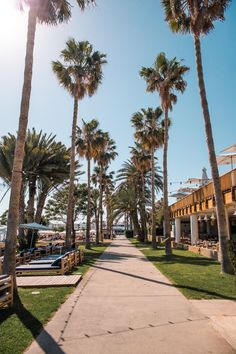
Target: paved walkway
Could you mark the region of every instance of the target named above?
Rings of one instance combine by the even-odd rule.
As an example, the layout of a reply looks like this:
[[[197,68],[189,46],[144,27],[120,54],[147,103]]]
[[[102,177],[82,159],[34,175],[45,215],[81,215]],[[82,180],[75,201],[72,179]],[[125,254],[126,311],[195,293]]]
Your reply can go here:
[[[209,319],[204,315],[179,292],[141,253],[138,249],[131,245],[129,241],[121,237],[114,241],[104,254],[102,258],[93,268],[49,323],[42,333],[30,347],[26,354],[50,353],[69,354],[201,354],[232,354],[236,352],[213,328]]]

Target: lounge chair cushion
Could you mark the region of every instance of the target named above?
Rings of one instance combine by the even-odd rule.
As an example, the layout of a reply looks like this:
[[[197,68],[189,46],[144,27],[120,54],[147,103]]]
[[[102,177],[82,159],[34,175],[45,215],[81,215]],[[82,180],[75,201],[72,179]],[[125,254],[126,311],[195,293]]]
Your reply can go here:
[[[23,265],[16,267],[16,271],[28,271],[33,270],[31,271],[38,270],[49,270],[49,271],[53,269],[60,269],[60,267],[59,266],[45,265],[41,264],[39,265]]]

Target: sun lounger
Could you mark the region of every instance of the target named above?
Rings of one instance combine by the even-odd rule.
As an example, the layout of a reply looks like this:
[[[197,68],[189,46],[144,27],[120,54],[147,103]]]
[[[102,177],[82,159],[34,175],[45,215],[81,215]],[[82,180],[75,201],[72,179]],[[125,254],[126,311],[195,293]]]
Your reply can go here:
[[[51,274],[58,274],[63,275],[69,271],[70,269],[70,264],[68,258],[69,257],[60,257],[62,258],[57,258],[53,263],[49,264],[31,264],[23,265],[16,267],[16,274],[19,275],[25,275],[44,274],[46,275]]]
[[[12,276],[5,275],[1,275],[0,278],[0,309],[1,309],[7,306],[7,307],[11,307],[13,304],[13,283]]]
[[[44,259],[34,260],[29,263],[31,265],[51,265],[56,259],[60,259],[66,257],[68,257],[69,266],[70,270],[74,268],[79,262],[79,253],[76,251],[70,251],[72,252],[68,252],[63,255],[58,256],[58,258],[48,256],[47,259]]]

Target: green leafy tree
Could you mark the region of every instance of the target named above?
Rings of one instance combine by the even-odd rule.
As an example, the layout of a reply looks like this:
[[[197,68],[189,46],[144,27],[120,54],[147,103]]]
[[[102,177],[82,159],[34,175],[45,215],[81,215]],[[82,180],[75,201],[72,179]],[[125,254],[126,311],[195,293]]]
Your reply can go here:
[[[170,214],[168,204],[168,184],[167,157],[168,145],[169,111],[172,110],[172,106],[178,101],[175,92],[184,92],[187,84],[183,77],[189,68],[183,65],[175,58],[168,60],[164,53],[160,53],[155,60],[153,67],[148,68],[144,67],[141,69],[140,74],[145,80],[147,84],[146,90],[149,92],[158,92],[161,100],[161,107],[164,113],[164,133],[163,156],[163,188],[164,210],[164,223],[165,249],[166,255],[170,255],[172,252],[171,248],[170,229]]]
[[[225,11],[232,1],[230,0],[212,0],[208,1],[202,0],[197,1],[167,0],[162,0],[162,4],[165,12],[166,19],[169,23],[171,30],[178,33],[187,34],[192,33],[194,40],[195,54],[199,88],[204,121],[206,140],[208,148],[209,159],[211,167],[211,171],[215,193],[217,222],[220,246],[222,258],[221,263],[221,271],[227,273],[232,273],[233,271],[230,261],[227,244],[227,226],[224,205],[223,197],[221,189],[219,174],[216,158],[213,135],[210,115],[207,98],[204,78],[203,69],[200,39],[214,29],[214,22],[218,20],[224,21],[224,15]]]
[[[78,42],[74,39],[69,39],[66,43],[66,48],[61,53],[61,57],[64,62],[56,61],[52,62],[52,68],[59,82],[69,93],[73,97],[74,103],[74,107],[72,125],[71,148],[70,171],[70,181],[67,212],[66,233],[66,245],[67,249],[71,248],[73,212],[73,199],[74,189],[75,167],[76,132],[77,127],[78,105],[78,101],[83,99],[86,95],[91,96],[97,91],[98,87],[102,80],[102,67],[106,62],[106,55],[97,51],[93,51],[93,46],[88,41]]]
[[[45,207],[45,212],[44,216],[48,223],[50,219],[57,219],[62,221],[66,219],[66,210],[68,199],[69,188],[68,183],[55,189],[54,188],[54,192],[48,201]],[[74,194],[75,200],[75,205],[73,218],[74,222],[80,216],[86,215],[88,190],[87,185],[83,183],[84,184],[79,184],[75,186]]]

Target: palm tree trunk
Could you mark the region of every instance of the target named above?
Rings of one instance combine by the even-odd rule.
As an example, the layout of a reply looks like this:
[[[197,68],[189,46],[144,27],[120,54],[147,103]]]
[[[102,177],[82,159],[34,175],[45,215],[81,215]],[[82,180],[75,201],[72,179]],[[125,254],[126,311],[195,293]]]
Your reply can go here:
[[[99,244],[99,210],[97,210],[95,216],[96,233],[96,244]]]
[[[156,224],[155,205],[155,172],[154,153],[154,149],[152,146],[151,157],[151,174],[152,172],[151,179],[151,190],[152,208],[152,213],[151,217],[152,221],[152,245],[153,249],[156,249],[157,245],[156,240]]]
[[[88,194],[87,211],[87,218],[86,235],[86,248],[89,249],[90,249],[90,230],[91,224],[90,226],[91,220],[90,222],[91,216],[90,212],[91,210],[91,162],[89,157],[87,161],[88,165],[87,173],[88,181]]]
[[[29,197],[27,205],[27,223],[32,223],[34,220],[34,206],[35,202],[36,186],[36,176],[31,176],[29,179],[29,187],[28,185],[29,191]]]
[[[137,236],[139,240],[140,236],[140,226],[138,220],[137,210],[136,210],[132,212],[131,215],[133,223],[134,231],[134,236]]]
[[[148,242],[147,233],[147,222],[146,218],[145,195],[145,181],[144,174],[142,171],[141,175],[142,191],[142,208],[141,206],[142,212],[141,210],[142,217],[141,215],[143,233],[144,241],[146,243]]]
[[[16,249],[17,231],[19,220],[19,213],[20,195],[22,179],[22,170],[24,155],[24,151],[27,129],[29,108],[31,92],[32,73],[33,65],[33,53],[36,28],[37,14],[37,6],[31,5],[29,10],[28,21],[27,44],[25,62],[24,79],[21,103],[17,137],[13,165],[11,184],[11,190],[7,226],[7,231],[5,247],[5,251],[3,271],[4,273],[13,275],[14,289],[16,290],[15,264],[16,262]]]
[[[109,228],[110,214],[109,196],[109,193],[107,187],[106,190],[106,215],[107,213],[106,218],[106,226],[107,234],[107,238],[110,238]]]
[[[171,247],[170,230],[170,215],[168,203],[168,183],[167,162],[168,140],[168,108],[165,108],[164,129],[164,135],[163,156],[163,197],[164,219],[164,230],[165,248],[165,252],[167,256],[171,255],[172,253]]]
[[[73,116],[72,131],[71,146],[70,167],[70,177],[69,186],[68,199],[67,212],[66,233],[66,249],[70,249],[71,248],[72,236],[73,222],[74,210],[74,190],[75,168],[75,157],[76,135],[77,122],[78,108],[78,99],[77,95],[75,95],[74,100],[74,109]]]
[[[41,191],[38,202],[35,217],[35,222],[40,224],[42,219],[42,214],[43,210],[46,200],[49,189],[49,187],[48,186],[44,186]]]
[[[204,120],[205,128],[205,132],[208,149],[209,159],[211,167],[211,171],[213,182],[215,194],[216,206],[216,210],[218,230],[219,239],[221,254],[221,271],[224,273],[232,273],[233,271],[230,261],[228,253],[227,241],[227,228],[225,211],[224,206],[223,195],[221,189],[220,181],[214,145],[214,142],[211,124],[210,116],[206,94],[202,64],[201,49],[200,39],[198,35],[194,36],[195,53],[196,63],[198,78],[198,82],[200,93],[201,102]]]
[[[25,223],[25,202],[24,198],[25,188],[24,180],[22,180],[22,183],[20,195],[20,199],[19,218],[19,224],[21,224]],[[27,247],[27,243],[24,230],[25,229],[19,228],[18,238],[20,251]]]
[[[103,169],[101,165],[100,170],[99,177],[99,181],[100,187],[99,185],[100,190],[99,201],[99,216],[100,220],[99,233],[99,237],[102,242],[103,219],[103,210],[102,206],[103,194],[103,187],[102,183]],[[96,240],[96,244],[99,244],[99,240],[100,239]]]

